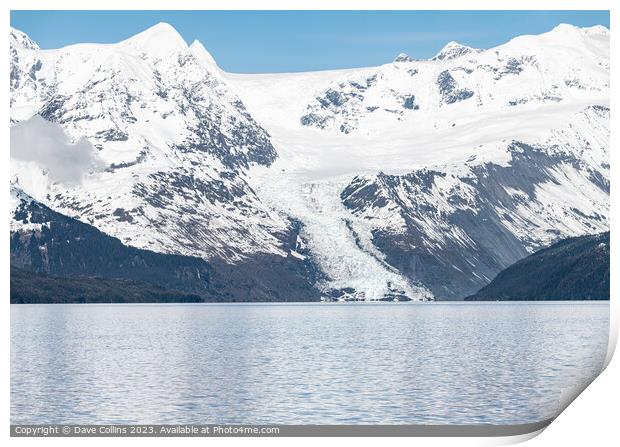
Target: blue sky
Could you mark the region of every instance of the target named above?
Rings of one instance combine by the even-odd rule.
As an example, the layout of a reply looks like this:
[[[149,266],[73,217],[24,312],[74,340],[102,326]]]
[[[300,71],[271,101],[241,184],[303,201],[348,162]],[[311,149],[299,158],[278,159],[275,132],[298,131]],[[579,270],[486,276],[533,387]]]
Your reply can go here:
[[[433,56],[451,39],[473,47],[487,48],[503,43],[515,36],[523,34],[536,34],[547,31],[562,22],[582,26],[603,25],[609,28],[609,13],[605,11],[148,11],[11,11],[11,25],[25,32],[43,48],[55,48],[78,42],[110,43],[124,39],[162,21],[172,24],[190,44],[195,38],[201,41],[222,68],[228,71],[251,73],[319,70],[377,65],[391,61],[397,54],[404,52],[415,58],[427,58]]]

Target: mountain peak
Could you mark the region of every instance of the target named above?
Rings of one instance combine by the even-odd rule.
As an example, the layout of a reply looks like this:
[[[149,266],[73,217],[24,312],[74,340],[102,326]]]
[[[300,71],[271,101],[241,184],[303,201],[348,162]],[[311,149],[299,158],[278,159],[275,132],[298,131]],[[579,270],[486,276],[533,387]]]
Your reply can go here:
[[[596,25],[591,27],[580,27],[570,24],[562,23],[553,28],[551,32],[560,33],[565,33],[578,32],[584,34],[594,34],[609,35],[609,29],[604,26],[600,25]]]
[[[394,60],[393,62],[411,62],[415,59],[412,58],[408,55],[404,53],[400,53]]]
[[[582,31],[586,33],[587,34],[597,34],[609,36],[609,28],[606,27],[602,25],[594,25],[596,26],[582,28]]]
[[[11,27],[10,30],[10,38],[11,46],[16,46],[21,48],[38,50],[39,47],[34,41],[30,39],[28,35],[23,32]]]
[[[430,60],[436,61],[437,60],[449,60],[457,58],[470,53],[476,53],[482,51],[482,50],[463,45],[455,41],[451,41],[443,47],[441,51]]]
[[[161,22],[121,42],[120,45],[128,49],[141,53],[146,53],[151,56],[162,57],[168,54],[186,50],[188,47],[182,36],[169,23]]]
[[[576,26],[569,24],[565,23],[561,23],[554,27],[552,31],[558,31],[562,32],[573,31],[579,30],[580,28]]]
[[[189,48],[192,54],[200,64],[204,68],[211,73],[218,72],[219,68],[215,60],[202,44],[199,40],[194,40]]]

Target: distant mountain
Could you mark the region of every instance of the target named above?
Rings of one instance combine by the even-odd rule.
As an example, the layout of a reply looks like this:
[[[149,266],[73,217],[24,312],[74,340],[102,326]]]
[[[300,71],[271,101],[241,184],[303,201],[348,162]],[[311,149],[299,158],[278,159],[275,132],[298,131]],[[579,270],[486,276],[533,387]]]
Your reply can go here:
[[[515,114],[524,106],[540,106],[571,102],[596,97],[609,88],[608,30],[603,27],[581,28],[561,24],[550,32],[535,36],[520,36],[504,44],[488,50],[475,49],[450,41],[432,60],[416,60],[402,53],[393,62],[377,67],[325,73],[322,83],[302,93],[304,111],[299,118],[301,125],[331,131],[367,134],[387,126],[398,135],[397,127],[431,127],[436,130],[450,126],[455,122],[468,121],[491,110],[498,112],[514,109]],[[247,96],[242,95],[244,102],[250,103]]]
[[[483,50],[470,47],[459,43],[454,41],[452,41],[447,44],[444,47],[438,54],[430,59],[434,61],[439,60],[448,60],[453,59],[464,56],[471,53],[478,53],[483,51]]]
[[[584,236],[565,239],[531,255],[500,272],[494,280],[475,294],[464,299],[472,300],[610,300],[610,233],[606,232],[598,235]]]
[[[132,249],[146,251],[138,256],[156,268],[130,267],[127,279],[141,281],[157,275],[163,287],[197,293],[203,285],[189,265],[210,272],[205,299],[252,300],[360,299],[458,299],[476,292],[509,265],[562,238],[609,230],[609,29],[599,26],[586,29],[563,24],[542,35],[521,36],[492,49],[475,49],[451,42],[432,60],[417,60],[404,54],[381,66],[309,73],[233,74],[224,72],[199,41],[188,45],[170,25],[159,24],[116,44],[80,44],[44,51],[21,31],[11,29],[11,182],[39,205],[70,220],[54,217],[50,228],[12,213],[11,236],[16,248],[12,258],[16,266],[43,265],[38,271],[56,275],[123,274]],[[115,238],[122,260],[108,258],[95,248],[103,235]],[[89,250],[82,250],[79,223],[89,226]]]

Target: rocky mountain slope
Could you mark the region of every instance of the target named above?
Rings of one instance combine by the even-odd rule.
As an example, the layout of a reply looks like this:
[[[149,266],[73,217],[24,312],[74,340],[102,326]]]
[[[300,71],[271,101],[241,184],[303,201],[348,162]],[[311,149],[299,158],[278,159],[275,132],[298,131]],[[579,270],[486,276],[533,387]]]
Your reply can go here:
[[[13,178],[30,195],[60,212],[89,223],[129,245],[159,251],[238,261],[257,253],[286,254],[280,243],[288,234],[290,223],[263,206],[243,176],[250,164],[270,165],[277,156],[266,131],[253,120],[242,103],[210,68],[208,61],[210,57],[198,42],[188,47],[172,26],[161,24],[116,45],[79,44],[56,50],[40,50],[23,33],[11,30],[11,118],[33,134],[41,127],[29,121],[34,114],[61,126],[71,140],[85,138],[96,148],[101,167],[87,171],[79,183],[59,182],[54,172],[14,156]]]
[[[12,181],[37,201],[55,211],[85,222],[133,247],[164,253],[194,256],[234,271],[269,272],[271,291],[280,278],[293,276],[329,299],[455,299],[474,293],[510,264],[561,238],[601,232],[609,229],[609,31],[603,27],[579,28],[564,24],[540,36],[522,36],[496,48],[481,50],[451,42],[434,59],[421,61],[402,54],[392,62],[379,67],[311,73],[240,75],[223,72],[199,42],[189,45],[168,25],[160,24],[125,41],[111,45],[79,44],[56,50],[40,50],[25,34],[13,29],[11,39]],[[77,152],[88,152],[77,174],[44,161],[47,147],[54,146],[53,161],[59,152],[59,139],[71,160]],[[38,134],[57,135],[42,142],[29,139]],[[21,147],[41,148],[34,155]]]
[[[11,297],[20,302],[116,302],[221,301],[290,301],[294,296],[296,301],[319,300],[319,291],[308,285],[307,277],[312,273],[305,270],[308,266],[303,263],[292,265],[286,263],[285,258],[272,260],[266,257],[259,262],[237,264],[234,268],[219,259],[208,262],[201,258],[182,255],[159,253],[124,245],[118,239],[105,234],[92,226],[56,212],[34,200],[16,187],[11,186],[11,228],[10,253],[12,272]],[[128,288],[127,297],[121,298],[123,286]],[[45,297],[43,291],[50,286],[50,296]],[[67,290],[63,298],[59,292],[63,287]],[[114,294],[106,299],[104,293]]]
[[[574,116],[567,128],[551,134],[546,142],[530,145],[515,140],[505,144],[510,158],[507,163],[487,162],[479,164],[468,162],[461,165],[418,169],[403,175],[376,174],[356,177],[341,193],[343,204],[357,218],[367,222],[375,245],[386,255],[386,261],[408,277],[416,278],[431,289],[435,295],[448,298],[458,298],[464,293],[473,292],[490,281],[499,269],[520,259],[539,247],[567,234],[585,234],[608,229],[608,171],[602,166],[585,164],[574,141],[579,138],[579,126],[607,123],[609,110],[593,106]]]
[[[473,295],[465,299],[470,300],[610,300],[610,232],[600,234],[564,239],[517,262],[499,273],[492,282]]]

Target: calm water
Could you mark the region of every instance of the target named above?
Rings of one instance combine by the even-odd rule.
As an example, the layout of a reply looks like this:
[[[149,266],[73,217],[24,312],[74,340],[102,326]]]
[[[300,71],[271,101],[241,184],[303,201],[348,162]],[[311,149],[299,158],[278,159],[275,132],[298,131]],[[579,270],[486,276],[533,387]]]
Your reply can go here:
[[[196,305],[11,305],[11,423],[280,423],[287,424],[518,423],[539,421],[555,415],[561,393],[590,380],[601,370],[608,344],[609,303],[452,303]]]

